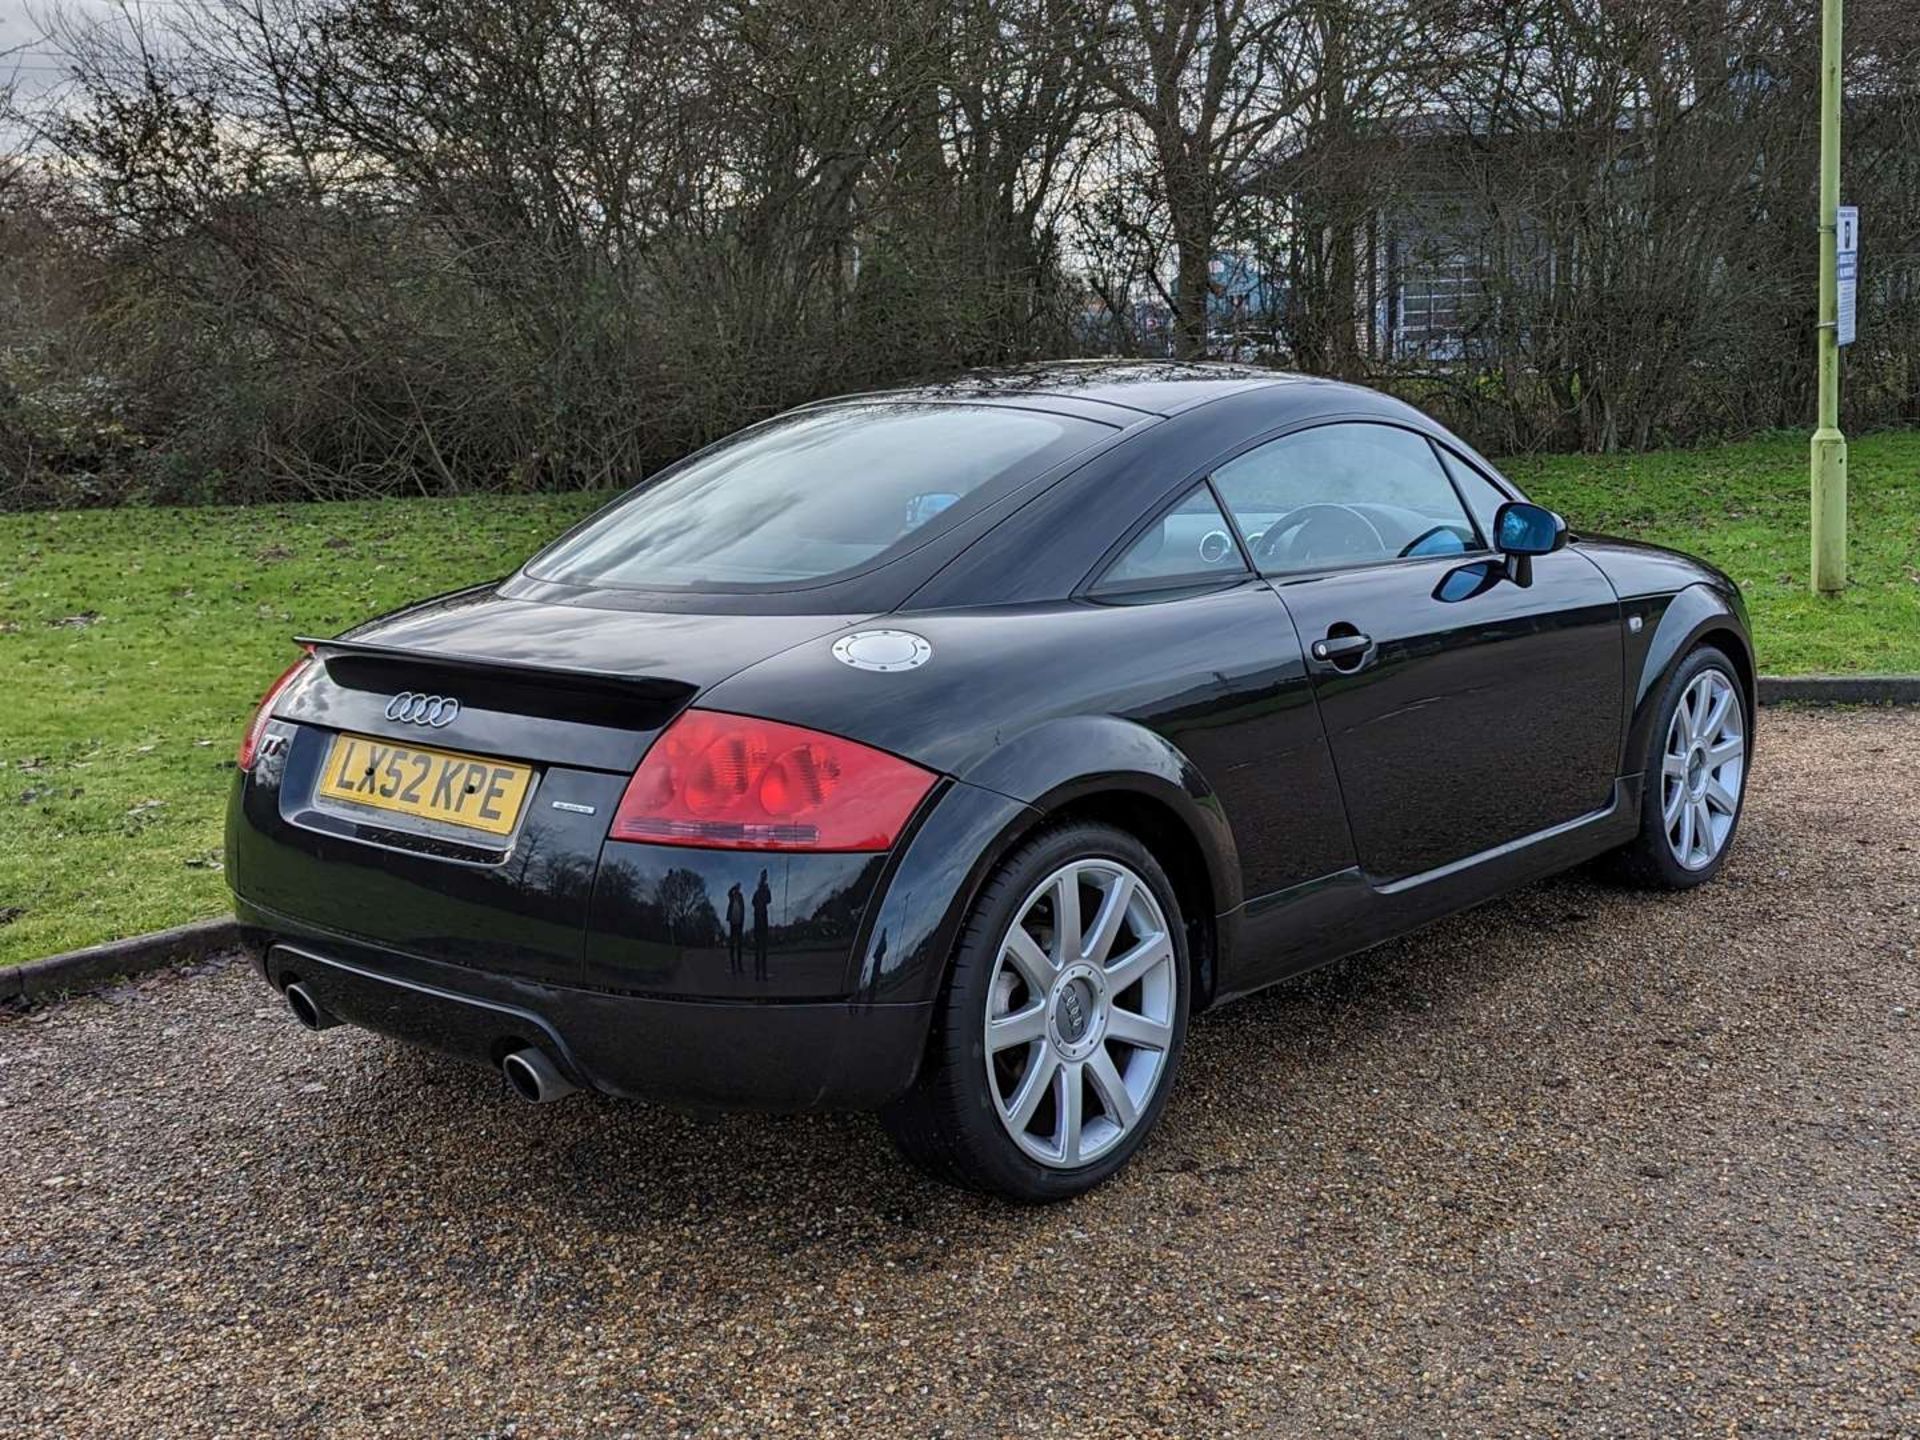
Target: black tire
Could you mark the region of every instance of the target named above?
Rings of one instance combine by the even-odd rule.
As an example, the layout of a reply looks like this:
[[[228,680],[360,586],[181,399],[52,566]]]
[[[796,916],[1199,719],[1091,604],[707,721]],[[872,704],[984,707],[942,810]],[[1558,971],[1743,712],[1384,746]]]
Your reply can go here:
[[[1706,864],[1694,869],[1681,864],[1668,840],[1663,814],[1663,757],[1665,742],[1675,714],[1689,686],[1706,670],[1717,670],[1731,685],[1747,741],[1746,760],[1750,766],[1752,727],[1751,707],[1739,671],[1723,651],[1707,643],[1695,648],[1672,670],[1660,694],[1657,717],[1642,758],[1645,773],[1639,834],[1613,855],[1615,873],[1626,882],[1646,889],[1687,890],[1714,878],[1724,866],[1736,840],[1746,792],[1744,773],[1731,823],[1717,853]]]
[[[958,943],[935,1013],[927,1054],[912,1090],[881,1111],[881,1121],[902,1156],[921,1171],[943,1182],[1024,1203],[1044,1203],[1070,1198],[1092,1189],[1124,1166],[1155,1126],[1175,1082],[1189,1012],[1192,976],[1184,925],[1172,885],[1155,857],[1132,834],[1104,825],[1076,822],[1047,829],[1022,844],[998,866],[975,902]],[[1142,880],[1161,910],[1174,951],[1171,1032],[1155,1088],[1130,1129],[1093,1162],[1070,1169],[1041,1164],[1022,1151],[1002,1123],[989,1082],[984,1029],[1001,944],[1036,888],[1062,867],[1079,860],[1116,860]]]

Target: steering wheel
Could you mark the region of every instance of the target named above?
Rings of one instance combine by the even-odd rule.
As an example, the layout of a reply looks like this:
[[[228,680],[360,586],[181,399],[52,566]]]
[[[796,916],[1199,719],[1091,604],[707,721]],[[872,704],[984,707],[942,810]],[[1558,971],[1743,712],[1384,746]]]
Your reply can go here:
[[[1378,528],[1361,512],[1349,506],[1328,502],[1319,502],[1297,507],[1269,526],[1253,549],[1256,562],[1277,562],[1288,565],[1336,558],[1391,554]]]

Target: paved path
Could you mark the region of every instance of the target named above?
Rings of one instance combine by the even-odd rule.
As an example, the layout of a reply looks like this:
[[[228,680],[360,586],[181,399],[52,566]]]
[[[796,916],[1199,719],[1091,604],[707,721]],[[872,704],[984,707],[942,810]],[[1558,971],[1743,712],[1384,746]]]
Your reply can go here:
[[[1920,713],[1765,715],[1753,803],[1735,862],[1719,884],[1678,900],[1637,898],[1585,877],[1555,882],[1201,1021],[1163,1131],[1118,1183],[1069,1207],[1019,1212],[920,1183],[863,1118],[702,1120],[594,1100],[535,1110],[508,1099],[497,1078],[347,1029],[307,1036],[243,970],[225,965],[0,1024],[0,1435],[442,1436],[863,1435],[1920,1435]]]

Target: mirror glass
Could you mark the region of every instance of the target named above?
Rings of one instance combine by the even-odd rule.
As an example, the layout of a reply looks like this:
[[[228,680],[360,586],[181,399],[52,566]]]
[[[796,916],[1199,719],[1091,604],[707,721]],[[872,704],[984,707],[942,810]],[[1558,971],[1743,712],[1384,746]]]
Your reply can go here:
[[[1544,555],[1558,549],[1565,531],[1565,524],[1558,515],[1543,507],[1524,502],[1510,502],[1500,507],[1496,517],[1496,548],[1504,553],[1519,555]]]

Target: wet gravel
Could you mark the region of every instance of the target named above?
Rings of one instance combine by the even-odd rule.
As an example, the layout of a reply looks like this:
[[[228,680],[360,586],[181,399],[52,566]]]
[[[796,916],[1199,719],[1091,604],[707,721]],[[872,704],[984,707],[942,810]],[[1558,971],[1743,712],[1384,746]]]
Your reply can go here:
[[[1586,875],[1555,881],[1199,1021],[1162,1133],[1116,1183],[1079,1203],[1029,1212],[943,1191],[908,1174],[863,1117],[703,1120],[591,1099],[536,1110],[509,1099],[497,1078],[346,1028],[309,1037],[244,969],[227,963],[0,1022],[0,1435],[441,1436],[1178,1434],[1920,1435],[1920,712],[1767,715],[1741,848],[1721,882],[1684,898],[1636,897]]]

